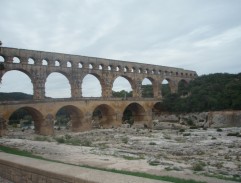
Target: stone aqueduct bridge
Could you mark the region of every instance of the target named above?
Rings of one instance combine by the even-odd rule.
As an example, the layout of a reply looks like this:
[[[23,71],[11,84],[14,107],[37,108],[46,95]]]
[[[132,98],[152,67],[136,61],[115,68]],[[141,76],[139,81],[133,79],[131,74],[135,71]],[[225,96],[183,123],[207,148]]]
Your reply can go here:
[[[79,131],[91,129],[92,114],[97,109],[101,111],[102,117],[100,124],[105,127],[121,126],[123,114],[126,109],[132,111],[133,117],[135,122],[145,123],[146,125],[151,126],[152,112],[156,105],[162,98],[160,87],[164,79],[168,80],[172,94],[176,92],[178,88],[178,83],[182,80],[188,82],[197,76],[196,72],[177,68],[138,63],[91,57],[31,50],[1,47],[0,54],[4,59],[0,66],[0,80],[6,72],[13,70],[18,70],[28,75],[32,82],[33,86],[33,100],[29,101],[3,102],[0,103],[0,115],[7,121],[13,112],[21,108],[27,110],[32,116],[35,123],[35,128],[37,133],[45,135],[49,135],[53,134],[53,123],[54,117],[59,109],[64,108],[68,111],[71,117],[73,131]],[[69,81],[71,88],[71,98],[67,99],[46,99],[45,94],[45,83],[48,76],[54,72],[62,73]],[[87,74],[94,75],[100,82],[102,90],[102,96],[99,98],[86,98],[82,97],[82,81]],[[119,76],[126,78],[129,82],[132,88],[133,94],[132,98],[125,100],[112,97],[112,89],[114,81]],[[142,82],[146,77],[152,82],[153,90],[153,98],[150,99],[142,98],[141,91],[141,86]],[[15,63],[14,57],[18,58],[19,62]]]

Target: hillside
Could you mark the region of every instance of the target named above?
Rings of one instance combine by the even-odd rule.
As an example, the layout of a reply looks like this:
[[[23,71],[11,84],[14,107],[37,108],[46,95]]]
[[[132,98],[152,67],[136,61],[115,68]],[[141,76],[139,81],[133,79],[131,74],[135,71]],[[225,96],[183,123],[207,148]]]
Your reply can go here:
[[[215,74],[203,75],[190,82],[190,84],[186,87],[180,83],[179,89],[177,94],[169,94],[165,96],[162,105],[163,109],[173,112],[199,112],[204,111],[227,110],[241,110],[241,73],[237,74],[217,73]],[[182,95],[186,95],[185,97]]]
[[[31,100],[33,97],[33,95],[23,93],[19,92],[15,92],[9,93],[0,92],[0,101],[10,101],[25,100]]]

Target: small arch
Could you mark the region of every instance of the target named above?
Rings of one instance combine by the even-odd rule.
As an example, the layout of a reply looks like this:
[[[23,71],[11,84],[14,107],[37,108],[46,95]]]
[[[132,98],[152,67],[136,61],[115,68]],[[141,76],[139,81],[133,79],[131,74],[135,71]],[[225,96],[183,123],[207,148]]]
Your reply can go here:
[[[9,118],[9,120],[8,124],[11,125],[15,125],[19,124],[22,129],[27,130],[33,130],[33,134],[34,133],[40,134],[41,130],[41,126],[43,122],[44,119],[42,114],[37,110],[35,108],[29,107],[22,107],[13,112]]]
[[[101,97],[102,88],[100,80],[98,76],[92,74],[88,74],[83,78],[82,85],[82,96],[85,97]]]
[[[138,71],[138,73],[142,73],[143,72],[142,68],[139,68]]]
[[[131,70],[132,73],[135,72],[135,67],[132,67]]]
[[[20,59],[17,57],[13,57],[13,63],[20,63]]]
[[[132,103],[128,105],[123,112],[122,122],[125,123],[129,123],[127,124],[133,125],[134,123],[143,122],[144,122],[145,118],[145,110],[140,104],[136,103]]]
[[[55,66],[58,66],[56,67],[60,66],[60,61],[56,60],[55,62]]]
[[[81,62],[79,63],[78,64],[78,68],[83,68],[83,64]]]
[[[92,124],[96,125],[93,127],[99,128],[103,127],[105,128],[109,128],[113,126],[115,121],[115,113],[113,108],[106,104],[102,104],[98,106],[94,109],[92,116]]]
[[[191,76],[193,76],[191,72],[190,75]]]
[[[33,65],[35,63],[34,59],[30,58],[28,60],[28,64]]]
[[[124,68],[124,72],[129,72],[129,69],[126,65]]]
[[[103,65],[101,63],[99,66],[99,70],[103,70]]]
[[[112,65],[109,65],[108,68],[109,71],[113,70],[112,69]]]
[[[144,72],[146,74],[148,74],[149,70],[147,69],[145,69]]]
[[[89,64],[89,69],[93,69],[93,64]]]
[[[155,74],[155,70],[153,70],[152,69],[151,74]]]
[[[178,74],[180,73],[176,72],[176,76],[180,75]]]
[[[56,114],[55,128],[56,129],[66,128],[67,130],[70,129],[70,130],[75,132],[80,131],[86,130],[86,127],[84,127],[83,120],[84,116],[82,111],[80,109],[73,105],[66,105],[68,106],[64,106],[59,109]]]
[[[0,55],[0,63],[2,62],[6,62],[5,61],[4,57]]]
[[[46,65],[48,65],[48,61],[45,59],[42,60],[42,65],[48,66]]]
[[[181,76],[183,76],[183,73],[181,73]]]
[[[119,72],[121,67],[119,66],[117,66],[116,69],[117,72]]]
[[[159,70],[157,74],[160,75],[161,75],[161,72],[163,71]]]
[[[72,64],[69,60],[67,63],[67,67],[70,67],[68,68],[72,67]]]

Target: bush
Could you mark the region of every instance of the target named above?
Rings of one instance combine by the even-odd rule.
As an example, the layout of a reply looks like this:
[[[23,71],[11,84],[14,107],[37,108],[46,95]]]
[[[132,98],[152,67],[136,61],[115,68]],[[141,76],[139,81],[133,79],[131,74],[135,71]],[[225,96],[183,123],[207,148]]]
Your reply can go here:
[[[184,133],[183,136],[190,136],[192,134],[188,133]]]
[[[218,127],[217,132],[222,132],[223,131],[220,127],[219,129]]]
[[[127,138],[129,137],[124,137],[121,139],[123,143],[127,144],[129,139]]]
[[[59,143],[65,143],[65,138],[63,137],[58,137],[54,139]]]
[[[228,136],[239,136],[239,133],[237,132],[231,132],[226,135]]]
[[[179,132],[185,132],[185,129],[180,129]]]
[[[194,164],[193,163],[192,169],[195,171],[203,171],[204,169],[205,163],[203,162],[198,162]]]
[[[154,142],[150,142],[149,145],[156,145],[156,143]]]

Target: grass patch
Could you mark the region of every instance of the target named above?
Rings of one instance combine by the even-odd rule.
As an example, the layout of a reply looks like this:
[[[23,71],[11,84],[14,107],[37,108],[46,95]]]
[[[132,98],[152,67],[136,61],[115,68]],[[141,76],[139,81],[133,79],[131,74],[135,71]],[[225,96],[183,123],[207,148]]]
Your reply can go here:
[[[150,142],[149,145],[158,145],[154,142]]]
[[[55,140],[59,143],[61,144],[62,143],[70,145],[79,146],[85,146],[90,147],[92,144],[93,143],[89,140],[85,139],[79,140],[81,139],[74,138],[70,136],[62,136],[60,137],[56,137]]]
[[[203,171],[204,170],[204,166],[205,166],[207,165],[203,162],[200,161],[198,162],[194,164],[193,163],[192,169],[195,171]]]
[[[233,177],[227,177],[223,175],[219,175],[213,174],[215,175],[205,174],[201,174],[204,175],[208,177],[213,177],[219,179],[231,181],[241,182],[241,177],[238,175],[233,175]]]
[[[101,168],[84,165],[80,165],[82,167],[98,170],[121,174],[134,176],[146,178],[156,180],[167,181],[175,183],[204,183],[206,182],[199,181],[176,178],[177,177],[163,176],[155,175],[142,172],[134,172],[122,170],[110,169]],[[4,146],[0,146],[0,150],[7,153],[16,155],[28,157],[38,159],[44,160],[52,162],[55,162],[76,166],[80,166],[68,163],[65,163],[53,160],[50,160],[43,158],[40,156],[33,155],[33,154],[29,152],[16,149]]]
[[[137,157],[129,156],[123,155],[125,156],[121,156],[125,159],[128,160],[137,160],[144,159],[144,157],[142,156]]]

